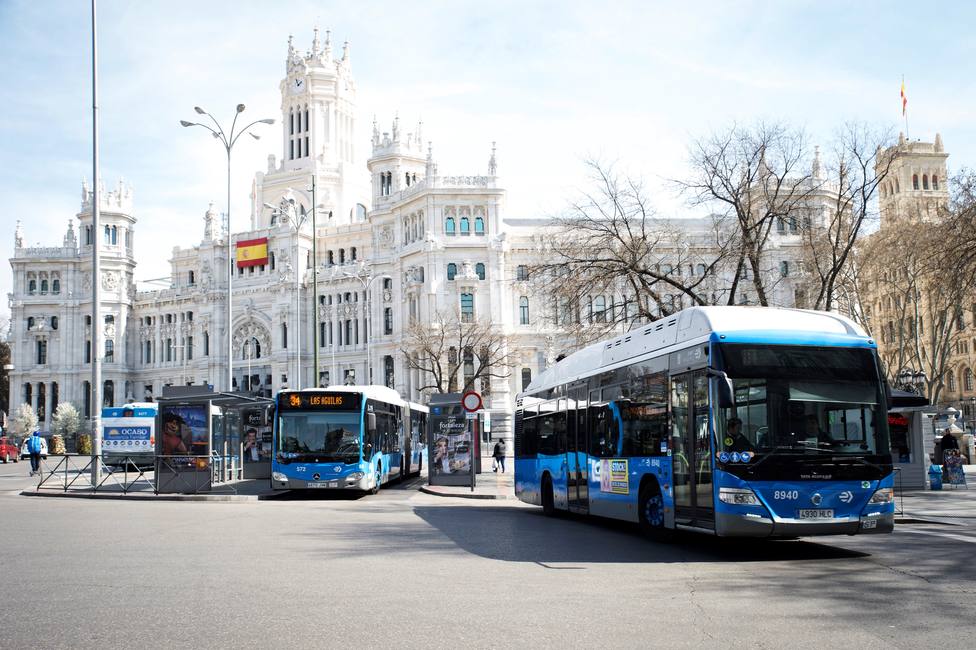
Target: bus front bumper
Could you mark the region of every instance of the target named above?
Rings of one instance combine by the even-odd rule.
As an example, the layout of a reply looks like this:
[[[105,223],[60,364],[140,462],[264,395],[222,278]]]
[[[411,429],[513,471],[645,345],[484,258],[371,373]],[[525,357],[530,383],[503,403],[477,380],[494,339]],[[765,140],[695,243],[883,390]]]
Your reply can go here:
[[[858,518],[840,518],[828,520],[771,519],[766,517],[750,516],[741,514],[716,512],[715,532],[719,536],[773,537],[798,537],[847,534],[847,535],[889,533],[894,529],[894,513],[881,513],[874,516],[862,516]]]
[[[354,490],[367,490],[371,488],[371,475],[362,475],[360,476],[350,475],[334,477],[328,477],[318,480],[309,480],[292,478],[285,475],[273,475],[271,481],[273,490],[313,489]]]

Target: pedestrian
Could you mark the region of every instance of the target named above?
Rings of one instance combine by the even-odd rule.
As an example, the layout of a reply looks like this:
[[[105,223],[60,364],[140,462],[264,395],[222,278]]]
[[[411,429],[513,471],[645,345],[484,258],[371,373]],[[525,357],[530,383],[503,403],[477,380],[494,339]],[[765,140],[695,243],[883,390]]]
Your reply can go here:
[[[944,460],[946,452],[950,450],[958,451],[959,447],[958,440],[952,435],[951,431],[947,428],[940,442],[943,459]]]
[[[493,471],[497,473],[499,466],[503,474],[505,471],[505,459],[504,440],[500,440],[494,447],[493,452]]]
[[[39,469],[42,449],[42,440],[38,432],[36,429],[28,439],[27,447],[30,457],[31,467],[30,476],[34,476],[39,473]]]

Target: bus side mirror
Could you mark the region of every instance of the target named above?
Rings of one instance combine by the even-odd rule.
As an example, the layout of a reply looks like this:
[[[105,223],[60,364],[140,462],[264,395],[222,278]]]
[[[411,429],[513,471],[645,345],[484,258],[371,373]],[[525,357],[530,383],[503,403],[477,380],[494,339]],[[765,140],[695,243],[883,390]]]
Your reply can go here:
[[[707,375],[716,379],[716,387],[718,399],[718,406],[721,408],[730,408],[735,405],[733,384],[731,380],[724,371],[712,369],[708,369]]]
[[[375,413],[367,413],[366,418],[367,430],[371,433],[376,431],[377,426],[376,421],[376,417]]]

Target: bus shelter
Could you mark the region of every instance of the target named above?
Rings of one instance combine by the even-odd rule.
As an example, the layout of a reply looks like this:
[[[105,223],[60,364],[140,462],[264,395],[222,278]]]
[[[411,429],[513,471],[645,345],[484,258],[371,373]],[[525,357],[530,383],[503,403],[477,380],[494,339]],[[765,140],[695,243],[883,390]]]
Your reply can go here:
[[[273,408],[273,400],[234,393],[213,392],[209,386],[167,387],[159,401],[156,428],[155,468],[157,493],[194,493],[210,491],[215,483],[247,478],[269,478],[271,457],[270,412]]]

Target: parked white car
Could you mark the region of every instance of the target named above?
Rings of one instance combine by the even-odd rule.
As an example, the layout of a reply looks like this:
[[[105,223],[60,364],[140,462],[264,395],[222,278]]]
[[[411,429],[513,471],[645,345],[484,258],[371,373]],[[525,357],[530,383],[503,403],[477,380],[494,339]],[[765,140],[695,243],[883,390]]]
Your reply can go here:
[[[20,455],[22,461],[30,458],[30,454],[28,450],[28,438],[24,438],[20,450]],[[47,440],[43,437],[41,437],[41,455],[42,459],[46,459],[48,454],[48,447]]]

